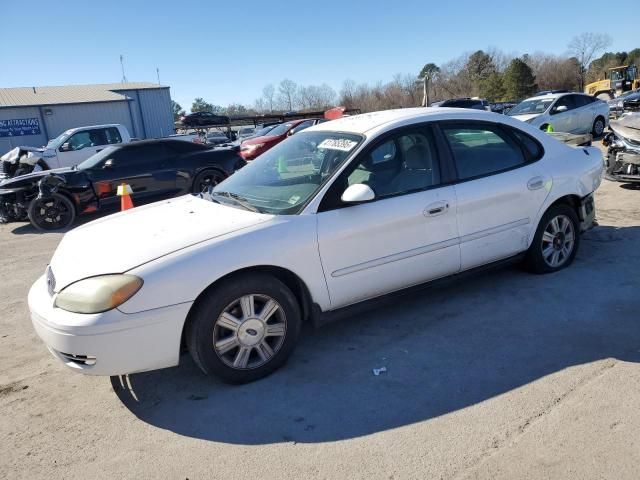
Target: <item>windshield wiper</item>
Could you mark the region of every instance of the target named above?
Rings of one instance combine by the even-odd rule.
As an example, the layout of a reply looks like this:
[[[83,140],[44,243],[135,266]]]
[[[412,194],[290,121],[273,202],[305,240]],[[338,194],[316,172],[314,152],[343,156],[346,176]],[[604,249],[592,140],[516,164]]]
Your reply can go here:
[[[241,196],[231,192],[222,191],[222,192],[217,191],[209,193],[211,196],[218,195],[230,199],[234,202],[247,210],[257,213],[262,213],[261,210],[256,207],[247,201],[247,199]]]

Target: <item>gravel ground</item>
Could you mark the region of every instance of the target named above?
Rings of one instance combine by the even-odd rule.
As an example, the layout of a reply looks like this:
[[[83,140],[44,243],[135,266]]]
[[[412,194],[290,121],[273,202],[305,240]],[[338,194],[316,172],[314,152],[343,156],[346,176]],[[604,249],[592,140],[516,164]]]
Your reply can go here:
[[[265,380],[235,388],[204,377],[185,354],[179,367],[122,378],[88,377],[72,373],[51,357],[34,333],[27,314],[26,295],[31,283],[41,274],[62,235],[37,233],[25,224],[0,225],[2,282],[0,293],[0,477],[33,479],[108,478],[257,478],[264,479],[341,478],[422,479],[445,478],[601,478],[634,479],[640,478],[640,329],[638,312],[640,308],[640,190],[605,181],[596,196],[599,226],[584,235],[574,266],[554,275],[533,276],[513,266],[405,297],[386,307],[315,331],[308,330],[287,366]],[[375,377],[371,368],[386,366],[387,372]]]

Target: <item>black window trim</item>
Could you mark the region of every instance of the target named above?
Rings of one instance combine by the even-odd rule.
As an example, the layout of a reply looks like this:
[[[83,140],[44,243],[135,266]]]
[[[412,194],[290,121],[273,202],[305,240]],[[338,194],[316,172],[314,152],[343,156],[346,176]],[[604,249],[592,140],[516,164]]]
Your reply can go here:
[[[368,145],[354,157],[348,160],[348,165],[344,170],[334,177],[329,187],[325,192],[318,206],[317,213],[352,207],[354,204],[341,202],[340,197],[343,191],[335,192],[342,180],[353,172],[362,158],[369,154],[392,137],[419,131],[423,132],[427,129],[434,141],[434,151],[440,170],[440,180],[438,184],[423,188],[377,197],[369,203],[373,203],[389,199],[444,187],[453,184],[455,180],[451,166],[452,157],[445,153],[444,159],[442,153],[446,148],[435,127],[438,121],[429,121],[400,126],[381,135]]]
[[[455,179],[450,183],[457,184],[497,175],[524,167],[532,164],[538,161],[544,157],[545,153],[543,146],[537,139],[519,129],[518,131],[535,141],[540,148],[540,155],[536,158],[530,158],[525,147],[509,130],[517,128],[509,125],[481,120],[451,119],[453,120],[443,120],[436,123],[436,128],[445,143],[451,165],[455,173]],[[467,178],[460,178],[456,165],[454,155],[449,142],[441,128],[442,125],[462,125],[487,126],[500,131],[513,142],[518,146],[525,161],[525,163],[485,174]]]

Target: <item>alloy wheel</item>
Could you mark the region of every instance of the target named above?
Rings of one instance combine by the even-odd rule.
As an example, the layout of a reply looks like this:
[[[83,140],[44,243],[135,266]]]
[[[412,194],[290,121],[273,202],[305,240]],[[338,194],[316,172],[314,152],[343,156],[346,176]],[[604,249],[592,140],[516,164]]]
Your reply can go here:
[[[594,129],[595,136],[601,136],[604,130],[604,121],[599,119],[595,120]]]
[[[67,205],[57,198],[51,198],[53,199],[39,200],[34,211],[35,220],[42,229],[54,229],[66,224],[72,216],[72,214]]]
[[[572,222],[566,215],[558,215],[550,220],[543,232],[541,246],[543,259],[548,266],[554,268],[558,268],[568,261],[572,253],[575,246],[575,230]]]
[[[216,320],[213,331],[213,345],[216,355],[229,367],[243,370],[257,368],[269,362],[278,352],[284,342],[286,331],[286,317],[283,309],[277,301],[267,295],[255,294],[247,294],[235,300],[226,307]]]

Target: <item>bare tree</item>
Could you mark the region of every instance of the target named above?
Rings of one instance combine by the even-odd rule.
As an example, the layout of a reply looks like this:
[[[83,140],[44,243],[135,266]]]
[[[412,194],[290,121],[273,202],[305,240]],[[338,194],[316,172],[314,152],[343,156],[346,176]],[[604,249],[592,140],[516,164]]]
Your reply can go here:
[[[611,43],[611,37],[606,34],[599,34],[587,32],[573,38],[568,45],[569,52],[577,59],[579,68],[580,89],[583,90],[585,85],[585,78],[588,67],[591,62],[597,54],[605,50]]]
[[[256,112],[261,114],[269,111],[269,108],[267,102],[265,98],[259,98],[254,101],[254,109]]]
[[[268,106],[269,112],[273,112],[274,102],[275,90],[275,86],[274,88],[273,84],[267,84],[263,89],[263,95],[267,108]]]
[[[285,79],[280,82],[278,89],[280,102],[288,111],[292,111],[296,99],[297,89],[297,84],[289,79]]]

